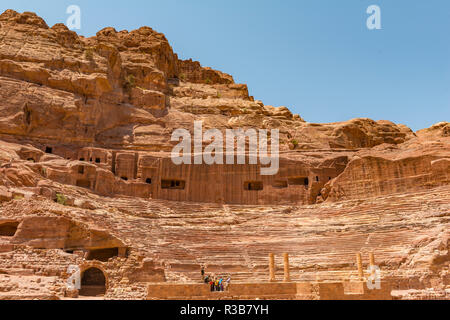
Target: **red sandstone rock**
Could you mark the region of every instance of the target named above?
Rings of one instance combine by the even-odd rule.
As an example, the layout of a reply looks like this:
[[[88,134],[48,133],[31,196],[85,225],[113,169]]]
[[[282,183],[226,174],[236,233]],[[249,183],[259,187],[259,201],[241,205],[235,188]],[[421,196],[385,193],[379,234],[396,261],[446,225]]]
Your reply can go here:
[[[354,257],[357,252],[375,252],[386,281],[396,290],[396,296],[410,298],[448,297],[449,275],[448,255],[450,154],[449,123],[443,122],[415,133],[404,125],[366,119],[326,124],[310,124],[284,107],[268,106],[250,96],[246,85],[234,83],[232,76],[200,65],[192,60],[180,61],[163,35],[146,26],[130,32],[106,28],[86,40],[60,23],[50,28],[41,18],[32,13],[18,13],[8,9],[0,18],[0,298],[46,299],[67,296],[76,297],[79,292],[66,289],[68,265],[76,265],[96,279],[108,298],[147,298],[148,282],[198,282],[200,266],[206,263],[208,272],[232,275],[237,281],[250,278],[262,282],[268,279],[268,253],[290,253],[291,275],[295,281],[333,281],[339,287],[354,291],[353,282],[357,277]],[[222,131],[232,128],[280,129],[280,172],[276,176],[261,177],[257,165],[175,166],[170,159],[173,129],[184,128],[192,132],[195,120],[203,120],[205,128],[216,128]],[[320,294],[311,293],[302,297],[320,298]],[[250,184],[260,186],[260,190],[251,190]],[[308,285],[312,288],[320,290],[320,284]],[[362,292],[359,298],[369,298]]]

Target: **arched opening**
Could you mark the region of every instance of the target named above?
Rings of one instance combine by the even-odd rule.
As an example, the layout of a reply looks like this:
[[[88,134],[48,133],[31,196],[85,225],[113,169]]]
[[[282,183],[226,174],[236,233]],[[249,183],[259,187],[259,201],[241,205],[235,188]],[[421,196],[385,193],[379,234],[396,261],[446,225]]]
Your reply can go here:
[[[79,292],[79,296],[100,296],[106,294],[106,278],[103,272],[97,268],[93,267],[84,271],[81,277],[81,288]]]
[[[146,181],[147,184],[152,184],[152,179],[151,178],[147,178]]]
[[[101,163],[101,159],[100,158],[96,158],[95,161],[97,163]]]
[[[7,237],[13,237],[17,231],[19,224],[19,222],[6,222],[8,223],[4,223],[0,224],[0,236]]]

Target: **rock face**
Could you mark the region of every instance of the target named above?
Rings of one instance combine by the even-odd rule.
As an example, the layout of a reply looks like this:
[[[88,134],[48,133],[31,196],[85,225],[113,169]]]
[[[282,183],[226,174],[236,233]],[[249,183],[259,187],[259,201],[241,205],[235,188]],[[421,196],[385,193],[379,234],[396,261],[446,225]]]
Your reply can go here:
[[[375,252],[387,280],[392,281],[399,297],[448,297],[449,273],[448,255],[450,154],[450,125],[447,121],[414,133],[404,125],[366,119],[354,119],[346,122],[325,124],[308,123],[285,107],[268,106],[250,96],[246,84],[236,84],[230,75],[201,66],[199,62],[178,59],[165,36],[146,26],[130,32],[106,28],[91,38],[83,38],[60,24],[50,27],[34,13],[18,13],[8,9],[0,17],[0,293],[0,298],[35,298],[36,280],[46,284],[37,297],[49,299],[79,294],[67,288],[68,266],[78,265],[86,286],[80,293],[99,292],[110,298],[146,298],[148,282],[197,282],[200,265],[207,264],[208,272],[231,273],[236,280],[250,278],[263,282],[268,278],[267,259],[269,252],[291,253],[292,277],[296,280],[348,280],[354,277],[354,257],[357,252]],[[203,121],[204,130],[214,128],[225,134],[227,129],[278,129],[280,137],[280,169],[275,176],[260,175],[261,164],[174,165],[170,157],[176,142],[170,141],[173,130],[181,128],[193,134],[195,121]],[[23,281],[16,280],[17,275],[25,276]],[[426,288],[439,291],[423,293]]]

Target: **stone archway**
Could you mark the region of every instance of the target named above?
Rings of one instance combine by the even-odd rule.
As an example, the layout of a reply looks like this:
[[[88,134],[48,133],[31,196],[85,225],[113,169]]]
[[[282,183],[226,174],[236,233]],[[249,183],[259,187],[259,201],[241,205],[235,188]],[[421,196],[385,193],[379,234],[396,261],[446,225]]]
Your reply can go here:
[[[81,287],[79,293],[80,296],[89,296],[93,297],[100,296],[104,295],[106,293],[108,281],[107,282],[107,277],[103,270],[95,266],[90,267],[86,267],[83,272],[82,270],[81,277]]]

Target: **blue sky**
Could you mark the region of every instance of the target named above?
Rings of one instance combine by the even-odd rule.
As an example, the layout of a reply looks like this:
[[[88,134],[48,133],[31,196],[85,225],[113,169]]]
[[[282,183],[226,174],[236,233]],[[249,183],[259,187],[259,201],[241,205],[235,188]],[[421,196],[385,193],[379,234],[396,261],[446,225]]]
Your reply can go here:
[[[406,124],[414,130],[422,129],[440,121],[450,121],[450,1],[446,0],[266,0],[140,0],[114,1],[17,0],[1,2],[0,11],[10,8],[19,11],[34,11],[44,18],[50,26],[67,20],[66,8],[71,4],[79,5],[82,11],[82,29],[76,32],[89,37],[104,27],[112,26],[119,30],[131,30],[146,25],[166,35],[175,51],[181,58],[198,60],[204,65],[232,74],[237,82],[248,84],[251,95],[269,105],[286,106],[309,122],[334,122],[363,117]],[[381,8],[382,30],[367,30],[367,7],[374,4]]]

